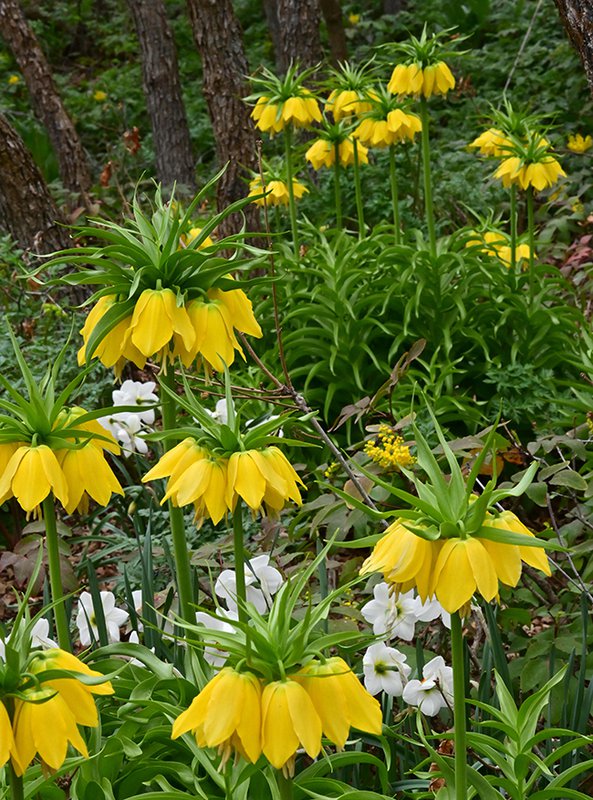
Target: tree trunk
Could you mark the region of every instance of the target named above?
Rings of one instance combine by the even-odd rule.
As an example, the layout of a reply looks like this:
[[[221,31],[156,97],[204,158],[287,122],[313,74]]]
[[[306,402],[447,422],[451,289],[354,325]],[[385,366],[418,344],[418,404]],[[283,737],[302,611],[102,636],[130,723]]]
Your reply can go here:
[[[256,169],[256,135],[249,109],[242,98],[250,93],[245,78],[248,73],[248,65],[244,50],[240,25],[234,12],[231,0],[186,0],[195,43],[202,59],[203,91],[208,107],[216,142],[217,158],[220,165],[229,164],[218,185],[218,206],[219,210],[236,200],[246,196],[250,174],[249,169]],[[249,230],[259,230],[259,213],[255,204],[246,208]],[[227,234],[240,229],[241,219],[235,214],[236,219],[227,218],[222,233]]]
[[[283,72],[293,63],[298,63],[301,68],[313,67],[321,62],[322,56],[320,37],[320,11],[319,0],[277,0],[277,11],[280,29],[281,54],[279,59]]]
[[[262,0],[264,10],[268,27],[274,50],[277,72],[282,73],[283,71],[282,46],[280,36],[280,27],[278,17],[277,4],[277,0]]]
[[[343,15],[340,0],[320,0],[320,7],[326,24],[331,55],[332,65],[337,66],[339,62],[343,62],[347,60],[347,44],[343,21]]]
[[[34,33],[30,27],[18,0],[0,0],[0,33],[6,44],[10,48],[28,87],[34,112],[46,129],[58,161],[61,180],[67,189],[84,195],[91,185],[91,177],[88,162],[78,135],[57,91],[49,65]]]
[[[163,0],[127,0],[128,7],[133,18],[141,50],[143,86],[153,134],[157,179],[167,188],[177,183],[180,193],[192,194],[196,191],[194,162],[188,125],[183,102],[175,45],[167,19]]]
[[[56,223],[64,221],[55,203],[39,170],[19,135],[4,116],[0,113],[0,227],[11,235],[19,247],[37,254],[45,254],[69,246],[71,242],[66,230]]]
[[[579,54],[584,68],[591,93],[593,94],[593,6],[590,0],[555,0],[562,23],[573,45]]]

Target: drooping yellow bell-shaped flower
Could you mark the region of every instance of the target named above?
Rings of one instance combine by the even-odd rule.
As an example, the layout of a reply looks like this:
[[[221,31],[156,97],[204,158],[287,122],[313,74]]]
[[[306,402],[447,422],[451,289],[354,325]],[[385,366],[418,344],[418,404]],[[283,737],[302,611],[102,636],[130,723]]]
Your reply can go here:
[[[268,683],[264,688],[262,696],[262,750],[269,762],[277,769],[281,769],[288,765],[288,772],[293,773],[294,757],[298,748],[302,746],[307,754],[312,758],[316,758],[321,749],[322,724],[311,698],[304,688],[297,682],[290,679]]]
[[[11,757],[14,765],[20,763],[13,734],[10,718],[4,704],[0,700],[0,769],[8,762]]]
[[[382,729],[382,714],[379,702],[367,692],[346,662],[341,657],[332,657],[323,661],[312,661],[293,676],[303,687],[311,699],[320,718],[324,735],[340,749],[344,747],[351,728],[378,735]]]
[[[40,505],[51,492],[65,507],[68,503],[68,484],[54,452],[46,445],[24,445],[16,449],[6,466],[0,478],[0,504],[14,496],[24,511],[30,512]]]
[[[253,764],[257,761],[262,751],[261,736],[261,686],[257,677],[251,672],[240,672],[230,667],[225,667],[209,682],[193,701],[189,708],[177,717],[173,725],[172,738],[177,738],[188,731],[192,731],[200,747],[213,747],[218,748],[225,764],[234,749]]]

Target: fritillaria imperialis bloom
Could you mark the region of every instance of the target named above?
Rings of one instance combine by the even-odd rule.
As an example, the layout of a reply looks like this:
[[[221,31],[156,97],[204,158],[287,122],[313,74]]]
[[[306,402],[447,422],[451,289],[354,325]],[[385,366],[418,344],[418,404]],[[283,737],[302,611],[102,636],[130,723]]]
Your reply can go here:
[[[509,150],[512,145],[511,141],[503,131],[497,128],[491,127],[486,130],[470,143],[469,147],[477,149],[479,154],[485,156],[494,156],[499,157],[508,154]]]
[[[176,201],[163,202],[159,188],[150,214],[144,213],[137,198],[133,201],[133,218],[122,225],[100,221],[96,227],[80,228],[80,232],[104,243],[68,249],[56,254],[50,263],[80,265],[80,271],[68,276],[69,283],[90,283],[98,287],[91,299],[93,304],[81,330],[83,345],[78,353],[79,364],[88,363],[94,356],[120,375],[126,360],[142,368],[150,357],[166,365],[179,358],[187,368],[198,360],[206,370],[221,370],[232,363],[239,348],[235,332],[261,337],[261,330],[254,317],[251,304],[233,274],[255,264],[262,253],[255,248],[249,247],[249,258],[241,258],[245,244],[234,237],[212,241],[208,236],[230,213],[237,212],[249,202],[245,199],[238,201],[210,220],[200,229],[192,227],[191,214],[217,180],[219,175],[197,195],[185,213]]]
[[[253,204],[263,207],[265,204],[272,205],[282,205],[287,206],[289,203],[289,193],[286,181],[277,179],[272,179],[263,184],[260,177],[256,177],[250,183],[250,189],[248,197],[254,197]],[[296,200],[300,199],[309,191],[306,186],[294,178],[292,183],[293,191],[293,195]],[[265,197],[261,196],[265,193]]]
[[[593,137],[590,135],[583,136],[582,134],[578,133],[568,137],[567,146],[570,151],[576,153],[581,154],[588,151],[593,145]]]
[[[303,85],[313,70],[298,71],[298,65],[291,65],[282,79],[266,69],[262,69],[261,74],[251,79],[253,83],[262,88],[245,100],[249,102],[255,102],[251,115],[257,129],[272,135],[288,128],[306,128],[322,119],[318,101],[309,89]]]
[[[401,96],[412,95],[428,98],[434,95],[445,95],[455,87],[455,79],[448,65],[443,60],[424,66],[420,63],[414,62],[407,64],[398,64],[394,69],[388,85],[388,91]]]
[[[270,514],[280,511],[289,499],[300,505],[301,497],[298,485],[303,483],[280,449],[274,446],[233,452],[227,455],[219,455],[201,445],[189,436],[162,457],[158,463],[144,476],[143,482],[168,477],[167,489],[163,502],[169,499],[177,506],[194,505],[197,519],[210,518],[216,525],[228,511],[233,512],[240,497],[255,513],[265,507]]]
[[[225,667],[213,678],[197,696],[187,710],[177,717],[173,725],[172,737],[176,738],[188,731],[192,731],[200,747],[217,747],[225,762],[234,750],[238,752],[247,760],[255,764],[262,751],[262,721],[261,685],[257,676],[250,672],[240,672],[230,667]]]
[[[485,446],[466,479],[433,416],[437,436],[452,472],[445,476],[421,432],[414,428],[418,458],[418,468],[430,477],[424,482],[418,474],[402,469],[407,478],[416,486],[418,497],[391,486],[390,492],[413,507],[391,524],[380,538],[371,554],[362,565],[361,574],[380,571],[386,582],[395,586],[396,591],[405,592],[415,587],[423,603],[435,596],[443,608],[450,613],[465,609],[476,591],[488,602],[498,596],[500,584],[512,587],[517,586],[524,561],[550,576],[550,566],[541,541],[537,540],[511,511],[497,512],[496,505],[510,493],[497,487],[493,477],[479,495],[472,493],[471,487],[489,450]],[[534,462],[511,493],[516,496],[524,492],[530,483],[537,466]]]
[[[480,251],[496,258],[506,267],[510,268],[512,261],[512,250],[509,236],[501,231],[493,230],[487,230],[485,231],[476,231],[472,232],[471,237],[466,243],[466,247],[475,247],[480,249]],[[530,248],[528,242],[518,242],[515,248],[515,262],[524,261],[529,262],[530,256]]]
[[[314,169],[318,170],[322,167],[330,168],[335,164],[337,147],[340,165],[346,167],[354,164],[354,143],[350,137],[346,137],[336,142],[328,138],[322,138],[316,139],[308,149],[305,155],[306,160],[310,162]],[[368,150],[363,144],[358,144],[358,156],[360,163],[364,164],[368,163]]]
[[[54,770],[59,769],[65,760],[69,743],[83,756],[88,757],[87,747],[78,729],[79,725],[94,727],[100,723],[93,695],[106,695],[114,693],[109,681],[88,685],[66,673],[61,677],[55,675],[56,671],[66,671],[94,678],[103,678],[102,674],[92,670],[74,656],[60,649],[53,649],[42,652],[33,653],[22,673],[22,678],[17,683],[17,693],[13,699],[13,713],[11,721],[3,703],[0,703],[0,767],[11,757],[13,767],[17,775],[22,776],[37,753],[45,765]],[[53,677],[45,680],[45,673],[53,672]],[[37,682],[31,685],[31,675]]]

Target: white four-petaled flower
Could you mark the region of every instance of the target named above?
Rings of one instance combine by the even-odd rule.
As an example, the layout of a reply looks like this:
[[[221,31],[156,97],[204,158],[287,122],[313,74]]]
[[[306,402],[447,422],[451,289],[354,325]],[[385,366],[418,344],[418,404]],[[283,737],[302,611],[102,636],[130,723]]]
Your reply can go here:
[[[382,691],[391,696],[400,697],[402,693],[411,669],[406,663],[407,657],[399,651],[381,642],[372,645],[368,648],[363,658],[364,685],[370,694],[375,695]]]
[[[88,647],[92,641],[91,630],[95,641],[99,641],[99,634],[96,621],[96,613],[90,592],[83,591],[80,596],[76,622],[79,632],[81,644]],[[109,642],[120,642],[120,632],[119,628],[127,622],[129,616],[128,612],[116,607],[114,593],[107,591],[101,591],[100,596]]]
[[[441,656],[437,656],[426,664],[423,669],[423,680],[414,679],[408,682],[403,691],[403,700],[410,705],[417,706],[426,716],[435,716],[443,708],[447,706],[452,707],[453,701],[453,671],[451,667],[447,666]]]
[[[378,636],[382,636],[388,639],[396,637],[406,641],[412,640],[417,619],[416,612],[416,603],[413,590],[398,595],[384,582],[376,585],[373,590],[374,598],[362,607],[361,612],[365,620],[373,626],[373,632]]]

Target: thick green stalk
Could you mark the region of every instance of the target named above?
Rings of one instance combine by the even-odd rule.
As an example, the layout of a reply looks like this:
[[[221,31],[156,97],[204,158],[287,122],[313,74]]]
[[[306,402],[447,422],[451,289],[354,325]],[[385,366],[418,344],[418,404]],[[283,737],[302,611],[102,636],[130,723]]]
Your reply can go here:
[[[340,177],[341,169],[339,151],[339,142],[334,142],[334,184],[335,198],[336,214],[336,226],[338,229],[342,229],[342,209],[341,194]]]
[[[424,185],[425,214],[428,232],[430,250],[433,257],[436,256],[436,236],[433,205],[430,153],[429,124],[428,104],[426,98],[420,98],[420,105],[422,129],[421,135]]]
[[[241,502],[238,502],[233,514],[233,535],[236,583],[236,590],[238,602],[238,614],[240,622],[247,623],[248,619],[245,607],[246,599],[245,564],[244,536],[243,525],[243,511]]]
[[[462,623],[459,611],[451,614],[451,636],[454,700],[453,699],[454,722],[455,770],[455,800],[467,800],[467,769],[466,715],[465,702],[465,673]]]
[[[293,175],[292,150],[292,129],[289,124],[284,131],[286,168],[287,184],[289,200],[289,210],[295,258],[299,260],[299,246],[297,222],[295,196],[294,198]]]
[[[23,779],[21,776],[17,776],[11,763],[8,764],[8,769],[10,792],[10,800],[24,800],[24,794]]]
[[[534,303],[535,285],[535,276],[534,272],[535,258],[535,234],[534,211],[534,200],[533,187],[529,186],[527,190],[527,204],[528,226],[529,256],[529,291],[530,305]]]
[[[44,521],[46,533],[46,545],[52,601],[55,605],[53,610],[56,626],[58,641],[60,648],[67,651],[71,651],[71,646],[68,620],[65,609],[60,564],[59,539],[57,531],[56,515],[53,495],[49,494],[42,503]]]
[[[513,183],[510,188],[510,236],[511,258],[510,270],[513,275],[515,274],[517,261],[516,257],[517,245],[517,185]]]
[[[285,776],[281,770],[276,770],[276,779],[280,797],[284,800],[292,800],[293,796],[293,780]]]
[[[395,160],[395,147],[393,144],[389,146],[389,162],[390,178],[393,212],[395,243],[400,244],[400,226],[399,203],[397,178]]]
[[[353,166],[354,174],[355,194],[358,220],[359,236],[361,238],[365,235],[366,231],[362,198],[361,180],[360,173],[360,166],[358,150],[358,144],[357,139],[353,139]]]
[[[250,658],[250,638],[248,626],[248,616],[245,605],[247,599],[246,594],[245,563],[246,559],[244,545],[243,510],[241,502],[239,501],[233,513],[233,536],[236,582],[236,589],[238,612],[238,618],[240,622],[244,623],[246,627],[245,632],[245,658],[248,665]]]
[[[173,549],[176,571],[176,580],[179,599],[179,610],[181,618],[185,621],[195,623],[195,614],[192,608],[192,601],[193,597],[190,560],[187,541],[185,534],[185,522],[182,509],[174,506],[170,499],[168,505],[170,526],[172,537]],[[159,375],[159,379],[169,391],[162,391],[162,410],[163,430],[168,431],[176,428],[177,410],[177,404],[173,394],[176,388],[174,366],[168,362]],[[170,450],[176,443],[165,440],[165,449]]]

